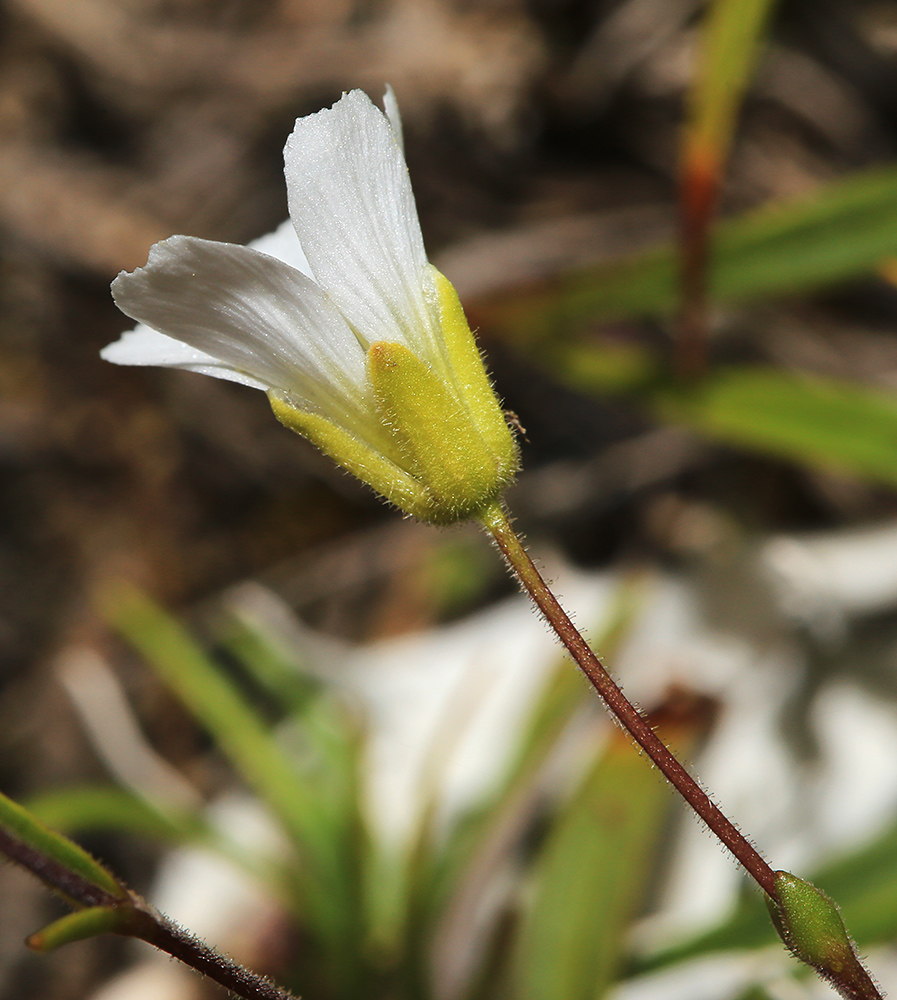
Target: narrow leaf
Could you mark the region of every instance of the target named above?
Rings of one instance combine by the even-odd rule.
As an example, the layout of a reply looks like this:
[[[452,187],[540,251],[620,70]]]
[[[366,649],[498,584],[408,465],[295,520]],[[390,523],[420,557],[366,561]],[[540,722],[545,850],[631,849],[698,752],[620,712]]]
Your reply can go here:
[[[141,653],[202,724],[213,734],[219,746],[283,822],[287,829],[303,847],[319,842],[323,835],[317,806],[300,780],[296,769],[276,744],[270,732],[238,691],[181,626],[135,589],[122,589],[108,607],[109,618]]]
[[[441,851],[439,860],[430,859],[440,871],[440,878],[429,884],[429,891],[438,895],[440,890],[464,895],[464,880],[470,877],[476,880],[477,855],[491,853],[491,842],[501,839],[510,814],[517,810],[576,712],[592,695],[587,684],[565,656],[560,656],[521,730],[520,742],[501,780],[479,810],[468,816],[452,831]],[[631,626],[641,604],[642,582],[640,577],[634,576],[623,582],[616,595],[606,621],[593,631],[595,646],[610,658]]]
[[[348,968],[347,960],[336,958],[357,931],[354,923],[358,913],[351,865],[345,855],[345,838],[337,835],[314,784],[306,780],[238,690],[179,624],[133,588],[120,587],[107,603],[107,616],[144,657],[209,732],[243,777],[282,822],[300,857],[294,873],[310,929],[329,945],[333,967]]]
[[[897,399],[893,395],[851,383],[760,368],[736,368],[716,374],[697,387],[659,393],[654,402],[657,412],[665,419],[686,424],[715,439],[808,464],[849,472],[879,482],[897,485]]]
[[[709,233],[735,128],[736,118],[754,63],[772,0],[712,0],[705,18],[694,83],[690,89],[683,139],[679,180],[682,253],[681,274],[681,303],[676,342],[676,367],[686,381],[705,372],[709,326],[708,293]]]
[[[724,166],[732,140],[737,114],[754,68],[774,0],[715,0],[709,6],[702,32],[695,78],[689,96],[682,155],[683,173],[687,176],[696,172],[717,176]]]
[[[472,919],[483,897],[488,895],[509,853],[515,848],[531,820],[544,770],[575,713],[592,697],[588,685],[566,657],[559,657],[521,731],[520,743],[499,783],[481,805],[458,821],[443,842],[433,836],[433,831],[422,824],[407,880],[407,924],[412,925],[411,944],[423,950],[429,967],[439,968],[445,997],[450,998],[463,994],[475,978],[479,979],[476,996],[491,996],[499,986],[496,976],[505,966],[501,927],[490,928],[494,940],[483,945],[487,932]],[[626,634],[641,606],[642,578],[634,574],[619,588],[605,621],[594,632],[594,641],[609,657]]]
[[[232,614],[218,629],[221,640],[227,649],[235,655],[246,669],[253,683],[285,714],[301,715],[308,706],[310,701],[320,691],[320,683],[299,667],[295,661],[291,661],[254,625],[245,621],[237,614]]]
[[[107,933],[115,933],[128,926],[130,915],[130,907],[117,907],[96,906],[69,914],[59,919],[43,929],[29,936],[26,943],[30,949],[40,952],[49,952],[65,944]]]
[[[143,799],[124,789],[101,786],[87,786],[47,792],[28,801],[28,807],[39,820],[56,829],[71,833],[100,830],[124,831],[176,843],[204,837],[209,831],[201,817],[191,812],[156,809]]]
[[[622,963],[626,932],[643,899],[663,829],[663,817],[674,796],[656,772],[648,768],[624,735],[615,732],[611,743],[588,774],[550,834],[537,866],[534,898],[520,930],[512,973],[515,995],[522,1000],[593,1000],[603,995],[617,977]],[[664,738],[686,753],[707,721],[702,712],[664,721],[661,713],[654,720]]]
[[[84,905],[93,895],[91,888],[98,891],[97,900],[107,898],[128,899],[127,891],[106,868],[101,865],[79,846],[46,826],[22,806],[0,793],[0,851],[27,869],[75,905]]]
[[[897,254],[897,167],[859,173],[821,188],[811,195],[776,203],[714,225],[710,261],[710,298],[715,301],[735,301],[802,292],[874,271],[884,257]],[[632,317],[654,317],[672,314],[677,305],[678,250],[670,241],[629,257],[570,271],[539,284],[513,288],[469,304],[470,317],[478,325],[503,331],[516,342],[535,347],[541,339],[556,337],[591,322]]]

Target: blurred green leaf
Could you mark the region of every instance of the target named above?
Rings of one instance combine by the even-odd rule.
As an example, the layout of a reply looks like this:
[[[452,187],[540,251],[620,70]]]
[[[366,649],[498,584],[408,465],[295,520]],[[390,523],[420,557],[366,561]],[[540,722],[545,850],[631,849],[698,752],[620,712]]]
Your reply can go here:
[[[225,648],[235,655],[252,680],[279,704],[288,717],[280,724],[282,745],[289,749],[291,758],[299,763],[301,772],[328,828],[333,847],[342,859],[341,866],[344,877],[359,876],[366,842],[361,806],[360,769],[363,747],[361,726],[348,710],[321,681],[313,677],[298,663],[283,652],[271,638],[249,623],[232,618],[220,627]]]
[[[647,767],[626,736],[615,732],[609,746],[585,777],[575,795],[552,828],[536,865],[534,895],[522,922],[516,944],[512,974],[515,996],[523,1000],[593,1000],[603,995],[616,979],[623,961],[625,934],[642,903],[663,829],[663,816],[675,796],[656,771]],[[675,727],[659,726],[664,739],[685,752],[700,728],[681,720]]]
[[[681,301],[677,318],[674,363],[678,373],[688,379],[705,372],[707,365],[707,344],[709,329],[710,262],[712,257],[711,230],[739,110],[760,46],[772,0],[709,0],[702,26],[694,79],[688,91],[679,170],[679,239],[682,247],[679,274]]]
[[[110,829],[138,834],[177,843],[204,836],[207,831],[205,824],[196,814],[185,810],[163,810],[154,808],[143,799],[125,790],[116,787],[88,786],[44,793],[29,800],[28,807],[39,819],[55,829],[74,834],[81,832]]]
[[[472,865],[478,853],[490,851],[489,841],[500,837],[509,815],[514,812],[576,711],[592,696],[591,688],[566,656],[560,656],[522,729],[520,741],[499,784],[480,807],[465,817],[450,834],[436,863],[438,873],[428,885],[435,896],[463,890],[463,871]],[[595,644],[609,657],[628,631],[641,604],[643,579],[634,575],[623,582],[616,595],[607,620],[595,633]]]
[[[432,615],[440,620],[455,616],[461,612],[474,606],[502,570],[490,549],[482,545],[479,535],[454,534],[436,537],[426,554],[421,570],[422,586],[432,607]]]
[[[223,646],[236,657],[247,671],[253,683],[285,714],[300,714],[319,690],[320,686],[284,654],[256,628],[230,615],[218,628]]]
[[[774,1000],[773,996],[766,986],[758,983],[754,983],[748,985],[734,1000]]]
[[[431,825],[433,810],[426,811],[405,878],[406,922],[415,926],[411,946],[423,951],[426,964],[432,960],[434,939],[442,945],[469,934],[471,913],[476,911],[481,894],[494,884],[493,877],[530,823],[542,772],[573,716],[593,698],[591,689],[568,658],[560,656],[521,730],[519,745],[497,785],[479,806],[462,817],[442,839],[435,837]],[[621,584],[604,625],[595,631],[595,643],[609,656],[627,633],[642,603],[644,579],[635,574]],[[499,925],[484,946],[483,967],[471,970],[473,995],[489,997],[500,987],[498,978],[504,970],[505,941]]]
[[[840,470],[884,483],[897,484],[897,396],[855,384],[762,368],[745,368],[717,372],[697,386],[663,391],[654,398],[655,409],[665,420],[683,423],[712,438],[821,467]]]
[[[555,339],[545,342],[539,349],[539,364],[574,390],[603,395],[631,392],[649,388],[658,381],[661,374],[661,360],[655,352],[642,345],[634,344],[614,344],[594,337],[586,338],[571,337],[566,339]]]
[[[715,0],[709,4],[702,30],[695,78],[689,94],[682,158],[685,172],[693,169],[717,175],[725,163],[734,130],[737,113],[750,80],[774,0]]]
[[[626,389],[641,399],[654,415],[665,421],[685,425],[713,440],[781,457],[803,465],[839,471],[879,483],[897,485],[897,396],[883,389],[811,374],[783,371],[768,367],[748,366],[718,370],[696,383],[672,387],[660,381],[648,351],[642,352],[643,370],[633,369],[633,378]],[[593,376],[596,366],[600,371],[603,346],[577,338],[567,342],[546,344],[539,357],[544,367],[574,389],[604,397],[609,389],[602,378]],[[593,366],[594,354],[600,356]]]
[[[859,173],[821,188],[811,195],[769,205],[739,217],[720,222],[713,228],[709,294],[716,301],[731,301],[802,292],[872,271],[883,258],[897,253],[897,167]],[[587,323],[630,317],[662,316],[672,313],[677,306],[678,251],[671,241],[633,256],[559,275],[540,285],[513,288],[470,304],[470,313],[476,324],[506,331],[515,342],[535,348],[541,340],[564,335]]]
[[[585,702],[593,698],[593,691],[574,664],[565,656],[561,656],[526,724],[516,755],[512,758],[503,783],[502,795],[513,795],[516,788],[542,766],[577,709]],[[594,630],[593,648],[600,649],[604,658],[612,658],[632,626],[642,606],[646,582],[641,574],[633,573],[622,581],[610,606],[607,618],[598,629]]]
[[[845,921],[856,939],[864,944],[897,939],[897,824],[860,850],[835,860],[819,869],[813,879],[841,906]]]
[[[250,852],[212,828],[202,814],[190,810],[156,806],[127,790],[115,787],[88,786],[47,792],[32,799],[26,804],[37,818],[54,828],[71,835],[101,831],[122,832],[174,844],[193,844],[225,857],[260,880],[272,894],[288,908],[295,908],[297,902],[286,889],[289,885],[280,865],[268,860],[258,851]]]
[[[357,972],[360,910],[354,841],[347,843],[347,830],[353,830],[358,805],[353,803],[351,816],[336,813],[333,801],[321,797],[320,767],[303,768],[301,759],[291,759],[232,682],[176,621],[136,590],[121,585],[107,602],[107,617],[138,650],[209,732],[243,777],[281,821],[296,848],[299,860],[295,873],[309,929],[319,936],[329,957],[330,976],[343,981]]]
[[[141,653],[161,677],[212,735],[242,775],[279,817],[304,853],[328,855],[327,834],[318,804],[296,768],[277,744],[272,734],[246,702],[241,693],[179,624],[136,590],[122,588],[108,606],[109,619]]]

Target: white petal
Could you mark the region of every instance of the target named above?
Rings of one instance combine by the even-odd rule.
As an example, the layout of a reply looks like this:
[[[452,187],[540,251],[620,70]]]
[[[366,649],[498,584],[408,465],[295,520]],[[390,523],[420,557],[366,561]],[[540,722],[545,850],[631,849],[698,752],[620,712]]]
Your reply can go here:
[[[223,366],[219,360],[182,342],[160,333],[141,323],[137,327],[123,334],[119,340],[108,345],[100,351],[100,357],[109,362],[122,365],[158,366],[178,368],[214,376],[264,390],[268,388],[265,384],[248,376]]]
[[[182,341],[200,353],[195,359],[182,353],[173,357],[177,365],[216,366],[239,374],[245,382],[290,393],[300,402],[353,429],[370,411],[363,351],[351,329],[319,288],[301,272],[271,257],[248,248],[177,235],[152,247],[147,266],[130,274],[122,273],[113,283],[113,295],[122,311],[164,335]],[[132,334],[116,344],[118,359],[162,357],[169,345]]]
[[[309,277],[313,277],[311,269],[297,236],[291,220],[287,218],[276,230],[254,240],[248,245],[252,248],[267,254],[295,268]]]
[[[405,150],[402,120],[397,100],[394,92],[391,86],[387,83],[383,98],[384,112],[392,129],[397,142],[403,154]]]
[[[218,359],[183,342],[156,331],[141,323],[134,329],[123,334],[120,339],[101,350],[100,356],[108,362],[125,365],[160,366],[178,368],[216,377],[263,390],[269,388],[265,384],[245,374],[223,366]],[[283,261],[310,277],[311,271],[289,217],[274,231],[252,241],[250,247]]]
[[[440,338],[424,293],[427,260],[407,169],[396,136],[383,113],[360,91],[352,91],[332,107],[298,120],[284,150],[290,213],[316,282],[322,287],[357,332],[368,341],[389,340],[404,343],[428,360],[440,351]]]

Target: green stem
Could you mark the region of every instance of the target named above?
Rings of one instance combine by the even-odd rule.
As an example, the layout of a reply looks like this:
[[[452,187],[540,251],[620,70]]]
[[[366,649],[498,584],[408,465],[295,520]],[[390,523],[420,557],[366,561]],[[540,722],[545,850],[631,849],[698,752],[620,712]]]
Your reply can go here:
[[[513,529],[502,505],[497,501],[480,513],[480,520],[492,535],[514,574],[613,715],[711,830],[772,899],[777,899],[776,874],[758,852],[714,803],[655,733],[651,726],[624,694],[563,609],[547,585]]]

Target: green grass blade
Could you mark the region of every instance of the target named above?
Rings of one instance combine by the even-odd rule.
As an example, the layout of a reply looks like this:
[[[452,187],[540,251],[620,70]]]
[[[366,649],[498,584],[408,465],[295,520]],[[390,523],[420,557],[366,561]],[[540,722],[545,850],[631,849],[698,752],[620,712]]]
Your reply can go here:
[[[889,485],[897,484],[897,395],[880,388],[814,375],[754,366],[717,370],[695,385],[658,388],[659,379],[646,352],[642,371],[633,370],[633,377],[626,389],[665,422],[683,424],[710,439],[817,468],[833,470]],[[547,344],[541,354],[542,365],[573,389],[602,397],[621,385],[609,387],[603,376],[602,346],[576,341]]]
[[[231,613],[217,628],[217,632],[224,647],[237,658],[261,693],[287,715],[301,716],[312,700],[320,693],[321,685],[281,650],[253,624]]]
[[[458,891],[463,871],[480,852],[489,850],[489,842],[504,825],[508,811],[513,809],[548,758],[574,714],[591,695],[591,689],[565,656],[560,656],[522,729],[520,742],[499,784],[479,809],[464,818],[450,834],[438,858],[429,858],[441,875],[430,886],[430,891],[436,894]],[[595,646],[610,656],[627,632],[641,604],[641,578],[633,577],[624,582],[617,593],[607,621],[595,633]]]
[[[96,786],[85,786],[44,793],[29,800],[27,806],[38,819],[57,830],[73,834],[86,831],[109,830],[132,833],[174,843],[179,843],[203,838],[209,830],[199,816],[189,811],[181,810],[157,809],[133,793],[116,787]]]
[[[362,804],[361,767],[364,750],[363,730],[356,716],[317,679],[313,677],[258,627],[232,615],[220,628],[223,644],[238,660],[253,684],[277,704],[286,716],[281,726],[286,742],[305,763],[306,780],[321,812],[339,868],[339,877],[349,905],[346,916],[366,909],[363,902],[365,881],[372,879],[369,836]],[[356,925],[359,937],[363,932]]]
[[[769,205],[739,217],[720,222],[713,228],[709,294],[716,301],[738,301],[777,295],[799,293],[871,272],[883,258],[897,253],[897,167],[860,173],[830,184],[808,196]],[[627,258],[562,274],[541,285],[510,289],[488,300],[470,303],[471,318],[478,324],[503,331],[522,345],[562,335],[589,322],[626,318],[667,316],[678,306],[678,277],[677,248],[669,242]]]
[[[680,278],[681,300],[676,332],[674,364],[680,375],[690,379],[706,370],[709,327],[709,264],[711,257],[711,225],[716,212],[723,177],[735,131],[737,115],[752,72],[771,5],[771,0],[711,0],[704,19],[694,81],[689,91],[679,170],[679,206],[681,255]]]
[[[425,950],[418,962],[427,968],[441,948],[456,950],[455,942],[469,937],[470,913],[476,909],[483,890],[494,883],[493,877],[511,848],[518,842],[531,818],[537,789],[545,766],[574,715],[592,696],[591,689],[567,658],[560,656],[520,733],[520,742],[499,782],[478,807],[470,811],[456,823],[445,838],[436,838],[423,829],[419,833],[417,848],[403,886],[407,924],[414,925],[407,944],[409,951]],[[595,642],[608,656],[627,633],[641,605],[643,579],[635,574],[620,586],[603,627],[594,630]],[[495,940],[487,943],[481,969],[469,969],[471,996],[492,996],[506,964],[501,929],[496,927]]]
[[[684,169],[697,168],[717,175],[725,163],[734,132],[736,117],[755,65],[774,0],[715,0],[709,6],[702,32],[696,76],[689,95],[683,150]]]
[[[268,728],[248,705],[239,691],[179,624],[136,590],[122,590],[108,606],[108,618],[142,655],[191,712],[215,738],[217,743],[246,781],[270,807],[303,851],[316,853],[323,847],[326,836],[320,808],[294,766],[277,744]]]
[[[873,270],[883,257],[894,252],[895,237],[894,226],[897,215],[897,169],[890,167],[856,174],[818,189],[814,194],[785,203],[774,203],[742,217],[719,225],[711,287],[715,298],[732,300],[803,291]]]
[[[897,485],[897,397],[883,391],[829,379],[760,368],[738,368],[717,373],[695,388],[666,391],[655,398],[655,410],[666,420],[683,423],[714,439],[807,464],[842,471],[883,483]]]
[[[286,717],[286,727],[299,755],[310,761],[312,792],[333,830],[360,822],[358,786],[358,770],[362,752],[362,737],[358,721],[326,689],[324,685],[287,656],[270,638],[253,625],[233,618],[221,627],[223,644],[239,661],[254,685],[277,704]]]
[[[642,903],[656,851],[662,836],[664,815],[674,798],[672,791],[635,751],[626,736],[615,733],[608,748],[586,776],[574,797],[551,831],[536,867],[534,897],[521,925],[512,966],[513,993],[520,1000],[595,1000],[603,995],[617,978],[623,962],[625,934]],[[697,731],[693,723],[661,728],[664,738],[682,748],[693,743]]]
[[[352,943],[357,941],[358,906],[354,866],[347,857],[346,837],[320,794],[320,784],[288,756],[242,694],[179,624],[136,590],[121,587],[107,604],[107,617],[134,646],[214,738],[221,750],[284,826],[297,851],[296,881],[308,928],[324,942],[333,975],[339,977],[353,967]]]

